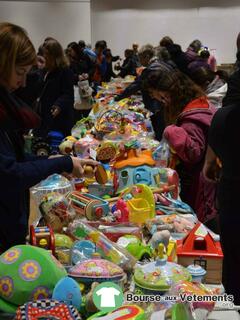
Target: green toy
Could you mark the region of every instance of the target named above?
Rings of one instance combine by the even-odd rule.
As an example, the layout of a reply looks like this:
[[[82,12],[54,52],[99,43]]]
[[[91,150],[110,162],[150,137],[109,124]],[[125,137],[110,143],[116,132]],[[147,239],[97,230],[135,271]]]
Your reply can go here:
[[[19,306],[24,304],[29,301],[33,300],[46,299],[51,298],[53,289],[59,280],[67,276],[66,270],[64,268],[48,251],[34,246],[26,245],[19,245],[11,248],[5,252],[0,256],[0,311],[11,313],[14,313]]]
[[[153,253],[151,246],[145,245],[139,240],[139,238],[133,235],[126,235],[121,237],[120,237],[117,242],[118,245],[122,247],[123,247],[138,260],[150,259],[152,257]]]
[[[176,303],[178,304],[174,304],[171,308],[166,311],[165,315],[164,320],[194,320],[192,313],[190,310],[188,305],[184,304]]]

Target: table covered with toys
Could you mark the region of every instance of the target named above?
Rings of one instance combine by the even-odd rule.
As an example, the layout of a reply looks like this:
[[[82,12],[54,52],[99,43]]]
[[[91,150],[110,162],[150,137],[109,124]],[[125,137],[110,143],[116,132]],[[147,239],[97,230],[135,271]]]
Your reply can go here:
[[[177,172],[173,169],[171,153],[165,141],[155,141],[149,111],[145,109],[140,96],[135,96],[116,103],[113,98],[133,79],[121,80],[115,79],[99,91],[89,117],[81,120],[72,128],[72,136],[64,138],[58,146],[59,154],[73,154],[84,159],[89,158],[100,161],[95,173],[90,165],[84,168],[87,178],[70,180],[60,175],[52,175],[31,190],[31,196],[36,210],[29,234],[28,244],[15,246],[0,256],[0,308],[3,312],[0,319],[60,319],[119,320],[127,319],[142,320],[146,319],[155,320],[193,320],[238,318],[233,302],[224,292],[222,285],[222,266],[223,256],[219,236],[200,223],[192,209],[179,198],[180,184]],[[100,284],[105,282],[117,284],[123,293],[123,301],[121,306],[109,312],[99,310],[94,302],[94,290]]]

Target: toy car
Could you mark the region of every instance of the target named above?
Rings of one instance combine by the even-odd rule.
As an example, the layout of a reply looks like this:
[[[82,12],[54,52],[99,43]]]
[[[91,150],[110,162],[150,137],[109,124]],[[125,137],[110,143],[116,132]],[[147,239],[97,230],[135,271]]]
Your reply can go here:
[[[146,245],[145,245],[140,241],[138,237],[131,235],[127,235],[120,237],[117,242],[118,245],[125,248],[130,254],[140,261],[143,260],[148,260],[152,257],[153,253],[153,252],[150,246]]]

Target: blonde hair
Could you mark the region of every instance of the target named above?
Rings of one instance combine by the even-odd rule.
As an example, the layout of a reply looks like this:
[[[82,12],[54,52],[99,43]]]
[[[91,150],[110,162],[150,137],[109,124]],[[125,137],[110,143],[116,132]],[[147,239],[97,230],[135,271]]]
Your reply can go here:
[[[56,40],[52,38],[53,39],[46,40],[43,45],[43,49],[45,49],[48,55],[54,60],[56,69],[57,68],[64,68],[68,66],[69,66],[69,62],[67,58],[64,53],[63,49],[60,43]]]
[[[29,38],[27,33],[22,27],[6,22],[0,24],[0,76],[4,81],[8,82],[10,78],[12,73],[16,66],[25,66],[32,65],[36,63],[36,53],[33,45]]]

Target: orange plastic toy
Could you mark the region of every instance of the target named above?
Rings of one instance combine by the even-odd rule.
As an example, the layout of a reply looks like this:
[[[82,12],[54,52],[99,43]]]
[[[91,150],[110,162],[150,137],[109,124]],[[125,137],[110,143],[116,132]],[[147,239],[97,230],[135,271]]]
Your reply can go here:
[[[188,235],[183,239],[177,241],[177,249],[178,263],[186,267],[192,264],[197,264],[204,268],[207,272],[206,279],[206,283],[213,284],[220,284],[222,280],[222,269],[223,253],[221,247],[220,241],[215,241],[203,224],[198,223]]]

